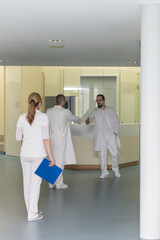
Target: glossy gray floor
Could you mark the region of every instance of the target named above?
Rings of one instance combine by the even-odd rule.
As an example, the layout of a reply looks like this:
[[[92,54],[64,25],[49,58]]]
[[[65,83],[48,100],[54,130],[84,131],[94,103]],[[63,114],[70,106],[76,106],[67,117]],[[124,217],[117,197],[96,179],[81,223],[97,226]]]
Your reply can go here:
[[[39,205],[39,209],[43,211],[44,219],[38,222],[27,222],[23,196],[21,167],[18,158],[11,157],[0,155],[0,239],[3,240],[48,240],[52,239],[65,240],[106,240],[139,240],[139,166],[130,167],[121,169],[122,177],[119,179],[114,177],[111,171],[108,179],[104,180],[99,179],[100,172],[95,170],[65,170],[64,175],[65,183],[69,184],[69,190],[64,190],[48,189],[48,185],[44,180],[42,184]]]

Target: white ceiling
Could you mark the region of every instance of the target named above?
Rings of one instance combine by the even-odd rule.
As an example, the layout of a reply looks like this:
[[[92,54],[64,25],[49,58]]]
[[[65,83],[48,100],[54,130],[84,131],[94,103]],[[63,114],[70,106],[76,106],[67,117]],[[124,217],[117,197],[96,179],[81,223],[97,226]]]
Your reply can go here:
[[[140,66],[140,19],[141,7],[138,0],[55,0],[0,0],[0,59],[7,61],[0,65],[37,66]],[[64,48],[57,49],[48,47],[49,44],[48,39],[63,39]],[[130,63],[137,60],[137,64]]]

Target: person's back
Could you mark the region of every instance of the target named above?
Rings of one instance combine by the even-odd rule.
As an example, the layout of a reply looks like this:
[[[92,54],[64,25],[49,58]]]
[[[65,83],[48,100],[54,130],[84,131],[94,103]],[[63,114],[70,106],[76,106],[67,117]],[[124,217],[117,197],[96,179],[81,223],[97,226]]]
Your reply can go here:
[[[56,99],[57,105],[52,108],[48,109],[46,113],[48,117],[49,121],[50,136],[51,140],[51,144],[53,155],[56,159],[56,163],[59,167],[63,169],[65,164],[75,164],[76,160],[73,146],[72,141],[70,129],[70,121],[74,121],[75,122],[80,123],[80,119],[73,115],[69,110],[64,108],[65,103],[65,99],[64,95],[59,94],[61,95],[57,95]],[[56,183],[56,188],[66,188],[69,186],[65,184],[63,182],[63,175],[61,175]],[[54,186],[49,185],[50,189]]]
[[[45,114],[40,112],[39,110],[41,107],[42,102],[40,94],[34,92],[29,95],[28,100],[28,109],[27,113],[21,115],[17,121],[16,134],[16,140],[22,142],[20,157],[23,174],[24,197],[25,201],[26,208],[28,216],[28,221],[35,221],[39,220],[43,218],[42,212],[38,212],[38,203],[41,183],[42,179],[34,173],[40,164],[45,156],[48,154],[50,162],[49,166],[52,166],[56,163],[52,156],[49,135],[49,127],[48,118]]]
[[[48,109],[47,112],[46,112],[49,119],[50,125],[50,135],[52,139],[56,134],[60,134],[64,135],[66,132],[66,127],[68,127],[68,123],[70,120],[68,116],[70,113],[70,111],[60,106],[57,105],[52,108]]]
[[[42,113],[38,110],[36,110],[35,117],[33,122],[31,126],[26,119],[27,113],[21,115],[19,119],[18,125],[22,126],[21,127],[21,131],[23,132],[23,142],[21,147],[21,151],[20,155],[23,157],[45,157],[46,155],[45,147],[44,147],[42,135],[41,130],[45,128],[45,126],[48,127],[48,120],[46,114]]]

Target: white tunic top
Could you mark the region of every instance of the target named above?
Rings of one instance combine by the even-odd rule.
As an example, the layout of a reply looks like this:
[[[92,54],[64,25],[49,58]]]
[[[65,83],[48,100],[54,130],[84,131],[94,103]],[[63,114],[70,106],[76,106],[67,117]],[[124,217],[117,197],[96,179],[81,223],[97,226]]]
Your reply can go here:
[[[38,110],[36,110],[36,112],[34,120],[31,126],[26,119],[27,113],[21,115],[18,120],[17,124],[16,135],[16,140],[18,141],[22,141],[22,145],[20,155],[22,157],[29,157],[33,158],[42,157],[46,157],[47,155],[43,142],[43,139],[48,139],[49,137],[49,125],[48,118],[46,114],[42,113]]]
[[[102,110],[103,112],[105,120],[103,119],[105,121],[106,121],[107,125],[105,128],[106,131],[106,127],[108,128],[110,132],[106,134],[110,134],[111,132],[112,136],[114,133],[118,134],[120,125],[119,122],[118,118],[113,108],[109,107],[106,107],[105,111],[100,109],[99,108],[95,108],[92,112],[89,117],[89,121],[91,122],[94,120],[95,120],[95,124],[94,139],[94,150],[96,151],[100,151],[101,147],[100,143],[104,133],[103,125],[106,123],[102,121]],[[116,138],[117,143],[117,147],[120,148],[120,140],[118,136]]]
[[[106,116],[106,109],[102,110],[100,108],[100,115],[102,123],[101,133],[102,137],[106,137],[104,138],[111,136],[113,134],[112,130],[109,126],[105,116]]]
[[[73,121],[79,123],[81,122],[79,118],[72,114],[69,110],[57,105],[52,108],[48,109],[46,113],[49,119],[50,131],[50,135],[52,150],[52,152],[58,166],[63,168],[64,165],[69,164],[74,164],[76,163],[76,159],[72,141],[70,129],[70,121]]]

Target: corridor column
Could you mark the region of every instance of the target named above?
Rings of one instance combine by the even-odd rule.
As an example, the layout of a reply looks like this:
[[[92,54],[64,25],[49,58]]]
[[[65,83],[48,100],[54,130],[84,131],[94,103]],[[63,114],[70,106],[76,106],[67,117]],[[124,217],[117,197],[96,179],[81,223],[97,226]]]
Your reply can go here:
[[[140,190],[140,239],[160,239],[160,1],[143,1],[142,6],[141,35],[141,69],[142,73],[141,78],[141,158],[141,167]]]

